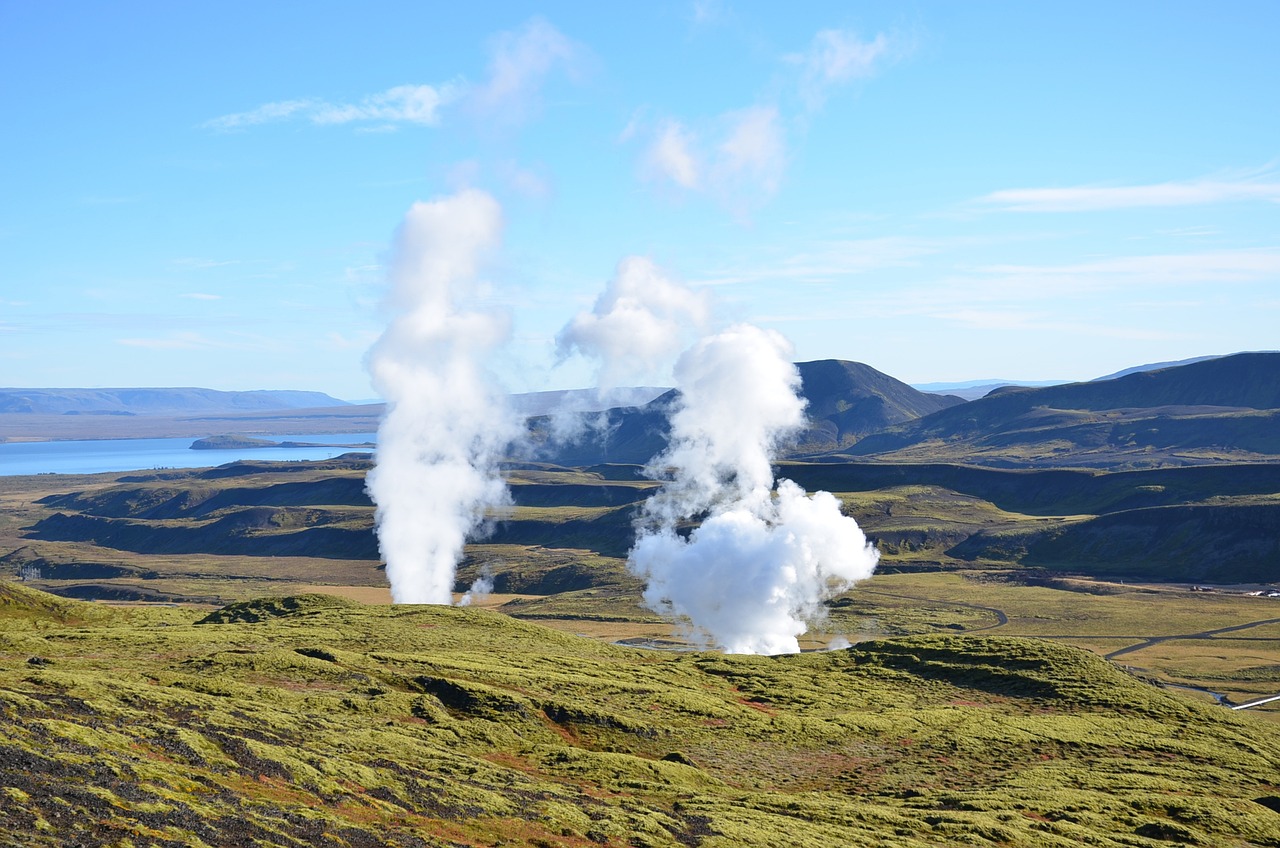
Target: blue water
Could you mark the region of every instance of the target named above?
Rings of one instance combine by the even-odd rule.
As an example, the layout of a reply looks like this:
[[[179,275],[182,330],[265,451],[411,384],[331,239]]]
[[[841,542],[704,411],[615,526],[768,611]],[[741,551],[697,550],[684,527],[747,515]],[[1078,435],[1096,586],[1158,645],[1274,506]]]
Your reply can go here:
[[[327,447],[208,450],[191,450],[190,446],[195,438],[182,438],[28,442],[0,443],[0,476],[43,474],[79,474],[167,468],[190,468],[211,467],[243,459],[279,461],[328,459],[349,452],[371,452],[371,447]],[[375,433],[355,433],[351,434],[277,435],[258,437],[278,441],[294,441],[327,445],[356,445],[377,440]]]

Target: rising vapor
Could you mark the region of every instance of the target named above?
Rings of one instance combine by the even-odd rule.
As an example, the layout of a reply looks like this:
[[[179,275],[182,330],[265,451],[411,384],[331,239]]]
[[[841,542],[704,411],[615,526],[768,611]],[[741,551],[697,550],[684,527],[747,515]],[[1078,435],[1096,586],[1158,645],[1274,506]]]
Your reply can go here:
[[[368,354],[367,364],[375,387],[388,404],[379,428],[375,468],[367,475],[367,489],[376,506],[375,519],[379,543],[395,603],[450,603],[456,568],[468,536],[482,526],[487,512],[511,502],[498,465],[507,447],[523,432],[517,417],[508,409],[506,397],[485,367],[486,357],[510,335],[509,316],[466,306],[476,292],[478,266],[485,253],[496,245],[502,224],[499,204],[483,191],[469,190],[431,202],[415,204],[406,215],[396,237],[386,302],[392,321]]]
[[[841,514],[839,502],[826,491],[809,496],[791,480],[774,481],[772,461],[781,445],[804,425],[804,401],[798,394],[800,375],[791,360],[792,347],[779,333],[740,323],[699,340],[679,357],[674,373],[679,395],[670,418],[669,447],[651,462],[647,474],[665,485],[643,506],[628,567],[647,582],[643,599],[655,611],[689,622],[694,635],[728,652],[773,654],[799,651],[798,638],[822,613],[822,601],[844,591],[873,572],[878,556],[854,520]],[[691,320],[688,310],[663,311],[667,305],[698,301],[695,294],[664,277],[648,260],[627,260],[592,312],[580,315],[561,333],[561,341],[601,358],[601,379],[613,379],[636,365],[630,358],[640,349],[655,355],[665,348],[617,341],[621,339],[662,339],[667,346]],[[660,279],[663,286],[624,286],[621,280]],[[656,289],[663,294],[655,299],[645,294]],[[686,536],[678,531],[698,523]]]
[[[557,336],[557,351],[562,359],[577,351],[598,361],[597,383],[601,392],[613,391],[627,381],[637,381],[651,384],[660,383],[664,376],[653,373],[660,365],[668,364],[688,342],[691,332],[705,327],[711,307],[708,298],[671,279],[649,258],[629,255],[620,262],[614,275],[591,309],[578,314]]]

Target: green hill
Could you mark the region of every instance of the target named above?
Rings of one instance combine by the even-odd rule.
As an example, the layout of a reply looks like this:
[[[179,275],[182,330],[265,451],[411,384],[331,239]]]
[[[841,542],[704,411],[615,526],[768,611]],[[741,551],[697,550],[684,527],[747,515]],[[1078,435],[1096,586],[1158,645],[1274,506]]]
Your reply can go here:
[[[867,642],[844,651],[776,657],[638,651],[573,637],[485,611],[437,607],[366,607],[308,596],[238,604],[216,618],[186,610],[121,610],[92,621],[85,606],[18,589],[0,609],[0,699],[0,842],[33,846],[473,846],[700,846],[884,845],[905,848],[945,845],[1044,846],[1280,845],[1276,776],[1280,771],[1280,728],[1164,692],[1079,649],[1013,638],[921,637]]]

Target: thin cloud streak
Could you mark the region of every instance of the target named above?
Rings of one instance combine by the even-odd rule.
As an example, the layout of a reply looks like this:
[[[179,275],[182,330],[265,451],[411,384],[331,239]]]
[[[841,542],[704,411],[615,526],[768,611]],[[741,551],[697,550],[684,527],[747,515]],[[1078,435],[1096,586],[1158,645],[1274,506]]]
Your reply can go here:
[[[698,285],[709,286],[733,285],[782,280],[825,283],[836,281],[846,276],[863,274],[882,268],[912,266],[923,257],[940,252],[944,246],[944,241],[901,237],[883,237],[879,238],[829,241],[773,262],[752,262],[745,268],[731,268],[712,271],[696,280]]]
[[[977,270],[990,274],[1036,278],[1069,277],[1078,279],[1097,278],[1116,278],[1139,279],[1151,283],[1246,282],[1280,274],[1280,250],[1260,248],[1185,254],[1162,254],[1120,257],[1089,262],[1061,265],[1000,265],[986,266]]]
[[[977,203],[1013,212],[1080,212],[1152,207],[1186,206],[1253,201],[1280,202],[1280,182],[1237,180],[1206,180],[1108,187],[1022,188],[996,191],[977,199]]]
[[[230,131],[257,125],[296,119],[302,119],[316,125],[337,125],[358,122],[379,122],[390,125],[406,123],[427,126],[438,125],[440,108],[457,98],[460,88],[455,82],[439,86],[425,85],[401,85],[364,97],[356,104],[336,104],[312,98],[267,103],[249,111],[224,115],[205,122],[202,127],[220,131]]]
[[[312,97],[270,102],[246,111],[219,116],[203,123],[202,128],[218,131],[233,131],[270,123],[300,120],[319,126],[355,124],[358,132],[371,133],[391,132],[405,125],[438,126],[444,109],[458,103],[489,122],[519,123],[537,109],[539,92],[554,69],[563,68],[574,76],[588,55],[587,50],[538,17],[516,30],[502,32],[494,36],[486,81],[476,85],[460,79],[437,84],[403,84],[364,97],[353,103],[335,103]]]

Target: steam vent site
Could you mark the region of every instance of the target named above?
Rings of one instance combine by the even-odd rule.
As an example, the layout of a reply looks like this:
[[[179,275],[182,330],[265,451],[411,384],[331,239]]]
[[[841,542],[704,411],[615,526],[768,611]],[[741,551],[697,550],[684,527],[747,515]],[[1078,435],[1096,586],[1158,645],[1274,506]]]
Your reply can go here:
[[[678,0],[652,5],[372,3],[0,4],[0,290],[0,848],[1280,848],[1280,50],[1280,3],[995,3]]]

